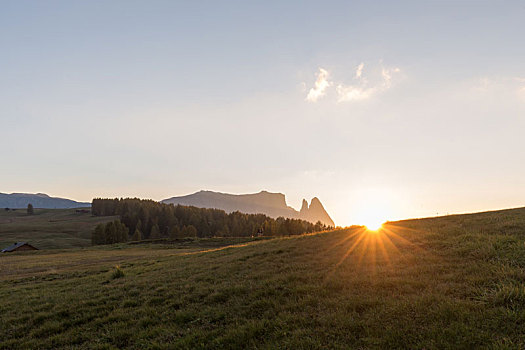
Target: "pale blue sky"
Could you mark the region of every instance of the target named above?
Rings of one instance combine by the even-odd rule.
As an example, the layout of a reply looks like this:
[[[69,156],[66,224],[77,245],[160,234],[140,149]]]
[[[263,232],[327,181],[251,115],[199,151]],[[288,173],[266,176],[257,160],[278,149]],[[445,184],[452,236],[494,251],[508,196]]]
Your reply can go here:
[[[0,1],[0,118],[2,161],[0,192],[40,192],[88,201],[94,196],[136,196],[158,200],[205,189],[236,193],[256,192],[262,189],[286,193],[289,205],[299,208],[301,198],[319,197],[338,225],[365,223],[378,216],[383,220],[525,205],[525,44],[525,4],[517,1],[340,1],[260,1]],[[315,91],[316,78],[327,87]],[[317,97],[307,99],[312,88]]]

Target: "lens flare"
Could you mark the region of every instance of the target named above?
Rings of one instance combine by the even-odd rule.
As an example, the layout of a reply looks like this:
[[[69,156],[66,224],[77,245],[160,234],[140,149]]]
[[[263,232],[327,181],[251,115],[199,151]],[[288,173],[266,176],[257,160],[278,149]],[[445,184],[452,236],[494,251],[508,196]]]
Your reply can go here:
[[[382,220],[376,219],[378,220],[372,220],[364,224],[367,230],[372,231],[377,231],[382,228],[384,222]]]

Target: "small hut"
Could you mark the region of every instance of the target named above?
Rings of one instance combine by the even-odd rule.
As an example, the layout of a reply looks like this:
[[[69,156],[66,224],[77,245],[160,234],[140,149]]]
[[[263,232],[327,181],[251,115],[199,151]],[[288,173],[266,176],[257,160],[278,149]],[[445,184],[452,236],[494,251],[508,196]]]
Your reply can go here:
[[[2,253],[18,251],[38,250],[39,249],[35,247],[26,242],[17,242],[12,245],[5,248],[6,249],[1,250]]]

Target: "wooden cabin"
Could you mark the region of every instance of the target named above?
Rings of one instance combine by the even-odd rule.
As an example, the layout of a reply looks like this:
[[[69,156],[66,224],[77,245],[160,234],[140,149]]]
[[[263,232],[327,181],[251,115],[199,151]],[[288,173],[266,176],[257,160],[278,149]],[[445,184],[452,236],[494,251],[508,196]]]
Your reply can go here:
[[[17,242],[12,245],[5,248],[6,249],[1,250],[2,253],[18,251],[38,250],[39,249],[35,247],[26,242]]]

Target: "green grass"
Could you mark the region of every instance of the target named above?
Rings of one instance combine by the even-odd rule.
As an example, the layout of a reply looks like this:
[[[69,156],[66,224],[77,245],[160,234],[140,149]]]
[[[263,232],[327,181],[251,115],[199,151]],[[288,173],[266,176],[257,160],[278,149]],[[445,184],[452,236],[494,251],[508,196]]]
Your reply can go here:
[[[95,217],[88,213],[76,213],[75,209],[34,209],[34,215],[28,215],[25,209],[18,209],[15,211],[6,211],[0,208],[0,250],[18,241],[26,241],[40,249],[51,249],[64,248],[87,247],[91,245],[91,234],[95,227],[100,223],[104,223],[115,219],[117,217]]]
[[[391,223],[378,233],[367,232],[359,227],[313,235],[246,242],[196,240],[169,244],[123,245],[82,249],[0,255],[0,349],[46,348],[223,349],[314,349],[318,348],[355,349],[524,349],[525,343],[525,208],[506,211],[397,222]],[[118,278],[113,278],[118,264],[122,272]]]

